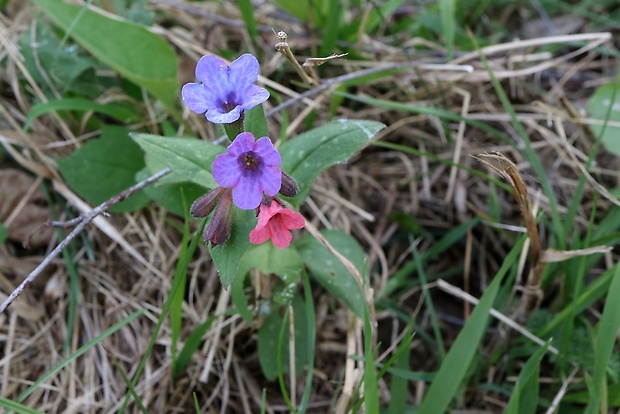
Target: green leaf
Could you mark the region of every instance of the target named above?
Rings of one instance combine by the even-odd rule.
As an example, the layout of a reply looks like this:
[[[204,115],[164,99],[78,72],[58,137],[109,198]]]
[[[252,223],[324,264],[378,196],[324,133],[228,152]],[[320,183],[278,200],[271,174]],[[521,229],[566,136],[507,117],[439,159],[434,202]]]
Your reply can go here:
[[[590,127],[595,135],[598,136],[603,132],[602,141],[607,150],[615,155],[620,156],[620,139],[618,139],[620,132],[620,127],[610,126],[607,122],[620,122],[620,91],[616,91],[618,85],[614,83],[600,86],[591,97],[587,104],[588,117],[603,121],[607,119],[606,124],[592,124]]]
[[[253,320],[254,316],[253,311],[249,309],[245,289],[245,278],[246,274],[239,272],[238,276],[233,278],[230,289],[231,295],[231,299],[235,307],[235,312],[241,316],[247,324],[251,324]]]
[[[608,400],[608,407],[620,408],[620,384],[609,384],[607,392]],[[590,401],[590,393],[587,391],[576,392],[567,394],[562,400],[564,402],[568,402],[579,403],[585,405]]]
[[[144,167],[143,154],[138,145],[129,138],[129,130],[119,126],[103,126],[101,137],[89,141],[79,149],[69,156],[58,160],[59,168],[63,176],[71,188],[88,201],[97,205],[120,193],[136,183],[135,179],[136,173]],[[123,212],[139,210],[148,203],[148,199],[143,192],[139,191],[111,208],[111,212]]]
[[[262,104],[255,107],[244,113],[244,131],[251,132],[254,136],[256,140],[262,137],[269,136],[268,124],[264,112]]]
[[[237,274],[243,256],[251,245],[249,238],[250,231],[255,226],[257,221],[253,210],[242,210],[233,208],[231,237],[226,243],[220,246],[209,246],[209,250],[213,260],[219,273],[222,285],[226,288],[229,286]]]
[[[2,244],[7,240],[8,236],[8,230],[6,226],[2,223],[0,223],[0,244]]]
[[[59,26],[78,43],[98,59],[129,80],[144,88],[158,98],[169,108],[173,108],[178,95],[179,83],[177,79],[178,59],[175,52],[165,39],[144,27],[119,18],[110,18],[85,7],[76,6],[57,0],[31,0],[39,7]]]
[[[279,0],[274,1],[287,12],[305,23],[311,23],[316,27],[321,27],[324,22],[324,18],[320,12],[322,8],[321,5],[325,3],[325,0],[299,0],[295,1]],[[309,14],[312,10],[312,16]],[[312,2],[312,6],[310,6],[310,2]]]
[[[271,381],[275,380],[278,376],[277,361],[278,338],[282,324],[286,323],[283,347],[282,360],[281,359],[283,372],[290,372],[289,355],[289,330],[288,328],[289,320],[284,320],[280,313],[280,309],[274,309],[266,319],[261,327],[258,331],[258,354],[261,367],[266,378]],[[305,304],[303,300],[300,296],[295,296],[292,302],[294,319],[295,351],[295,371],[298,376],[303,372],[303,368],[308,359],[307,352],[309,348],[309,338],[307,326],[308,317]]]
[[[508,405],[505,411],[506,414],[533,413],[537,412],[539,396],[539,380],[540,364],[550,344],[549,340],[545,345],[541,347],[531,356],[523,367],[520,373]]]
[[[296,242],[295,246],[305,264],[309,268],[312,275],[329,293],[341,300],[360,318],[364,318],[364,305],[365,301],[363,292],[354,277],[336,257],[316,239],[310,235],[305,235]],[[321,233],[336,250],[350,261],[361,273],[366,259],[363,251],[355,239],[348,235],[339,231],[322,231]]]
[[[368,145],[377,132],[384,128],[384,124],[375,121],[353,120],[338,120],[306,132],[287,142],[279,148],[282,158],[282,170],[293,177],[296,181],[300,189],[299,193],[292,201],[296,206],[300,205],[307,196],[313,181],[321,172],[333,165],[344,162]]]
[[[36,31],[28,30],[20,37],[19,42],[20,51],[24,59],[23,63],[31,77],[46,91],[53,85],[63,91],[70,90],[74,82],[86,71],[94,67],[94,61],[82,55],[74,45],[62,44],[48,25],[37,22]]]
[[[500,269],[493,279],[454,342],[436,374],[425,396],[417,414],[441,414],[445,412],[460,387],[475,356],[478,351],[480,342],[485,332],[490,315],[490,311],[498,292],[502,281],[510,268],[516,264],[518,256],[521,252],[523,244],[522,238],[505,259]]]
[[[131,137],[141,146],[147,155],[147,161],[149,156],[158,161],[160,166],[166,166],[172,169],[172,176],[164,182],[177,182],[190,181],[209,189],[217,187],[211,173],[211,167],[216,156],[226,150],[222,147],[212,143],[192,138],[166,137],[132,132]]]
[[[257,269],[266,274],[277,274],[286,283],[298,284],[301,272],[303,269],[303,262],[296,250],[292,246],[282,249],[276,247],[269,241],[259,245],[254,245],[246,251],[239,267],[239,274],[245,274],[251,269]]]
[[[38,117],[50,112],[63,110],[80,111],[92,111],[104,114],[123,122],[127,123],[136,118],[136,114],[130,109],[123,105],[113,103],[105,104],[99,104],[89,99],[79,98],[66,98],[35,105],[30,110],[24,126],[24,130],[28,130],[32,122]]]
[[[231,297],[241,316],[248,322],[252,321],[253,316],[249,309],[243,288],[245,276],[252,269],[258,269],[264,274],[273,274],[278,275],[285,286],[276,286],[272,294],[272,302],[277,304],[278,302],[283,303],[288,302],[296,290],[299,279],[304,268],[304,264],[295,248],[291,246],[285,249],[276,248],[270,241],[259,245],[253,245],[247,249],[240,262],[236,277],[232,281]]]
[[[182,194],[184,194],[190,207],[194,201],[207,192],[205,188],[196,184],[187,182],[183,183],[163,184],[160,181],[146,187],[142,190],[146,196],[170,212],[183,217],[186,213],[182,201]],[[136,174],[136,181],[141,181],[147,178],[156,171],[150,171],[147,167]]]

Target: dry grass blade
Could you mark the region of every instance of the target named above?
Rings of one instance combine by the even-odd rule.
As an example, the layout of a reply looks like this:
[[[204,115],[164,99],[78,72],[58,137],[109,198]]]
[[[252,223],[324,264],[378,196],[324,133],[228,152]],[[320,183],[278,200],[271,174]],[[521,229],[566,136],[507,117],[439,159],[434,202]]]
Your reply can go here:
[[[509,183],[523,219],[530,239],[530,250],[532,258],[532,268],[527,279],[526,285],[523,289],[523,294],[515,319],[518,321],[523,321],[539,303],[542,298],[542,293],[540,286],[543,271],[546,263],[540,260],[541,254],[541,241],[533,212],[527,187],[517,169],[515,164],[500,152],[484,153],[471,156],[489,167],[490,167]]]

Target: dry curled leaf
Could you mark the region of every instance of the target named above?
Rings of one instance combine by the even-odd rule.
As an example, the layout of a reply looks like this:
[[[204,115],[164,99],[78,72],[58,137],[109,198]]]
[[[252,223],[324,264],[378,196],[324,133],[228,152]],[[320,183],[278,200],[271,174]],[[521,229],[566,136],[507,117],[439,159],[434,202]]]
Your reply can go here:
[[[558,250],[550,248],[544,251],[543,252],[542,261],[549,263],[554,263],[559,262],[570,259],[576,257],[586,256],[599,253],[606,253],[612,250],[612,246],[597,246],[585,249],[571,250]]]
[[[25,173],[15,169],[0,169],[0,222],[6,222],[9,234],[9,239],[20,242],[27,242],[32,247],[40,247],[48,244],[52,235],[52,228],[41,226],[51,217],[43,193],[39,187],[33,188],[36,184],[34,179]],[[26,201],[21,201],[28,197]]]

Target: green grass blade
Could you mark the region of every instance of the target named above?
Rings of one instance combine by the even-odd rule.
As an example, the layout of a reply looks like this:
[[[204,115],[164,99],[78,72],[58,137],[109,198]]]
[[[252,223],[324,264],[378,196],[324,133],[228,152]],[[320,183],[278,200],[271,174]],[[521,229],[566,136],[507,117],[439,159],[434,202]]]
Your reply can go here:
[[[107,354],[112,360],[113,364],[119,372],[124,382],[127,386],[129,392],[134,398],[138,407],[143,414],[148,414],[148,410],[146,408],[127,375],[125,371],[118,360],[113,354],[107,353]]]
[[[44,414],[43,412],[30,408],[16,402],[0,396],[0,406],[11,411],[8,412],[14,412],[18,414]]]
[[[18,396],[17,401],[21,403],[40,385],[70,363],[79,357],[111,335],[119,330],[143,314],[145,310],[139,310],[118,322],[88,342],[43,375]]]
[[[302,277],[307,317],[308,343],[307,356],[308,360],[306,378],[306,384],[299,407],[299,413],[305,413],[308,408],[313,387],[312,386],[314,370],[314,362],[316,342],[316,318],[311,286],[308,273],[303,270]]]
[[[177,266],[173,280],[173,285],[175,282],[179,286],[172,298],[172,302],[170,308],[171,349],[172,362],[173,371],[176,364],[177,352],[177,347],[181,332],[182,324],[182,305],[184,301],[187,272],[187,266],[183,267],[182,265],[184,261],[180,260],[177,264]],[[179,255],[181,258],[187,256],[187,248],[190,235],[189,222],[189,212],[184,194],[182,192],[182,202],[184,207],[185,217],[181,245],[181,249]]]
[[[437,316],[429,290],[426,274],[418,251],[414,244],[413,249],[414,262],[416,265],[417,271],[423,290],[423,294],[427,309],[430,316],[431,323],[435,337],[436,346],[438,354],[438,362],[440,363],[445,359],[446,353]]]
[[[285,355],[283,347],[288,346],[287,342],[285,346],[285,341],[288,336],[287,334],[289,329],[289,317],[291,305],[287,306],[282,320],[278,337],[276,357],[277,377],[282,397],[292,414],[296,412],[293,406],[288,393],[284,377],[284,367],[283,363]]]
[[[379,413],[379,403],[377,375],[374,359],[375,354],[372,345],[372,327],[367,303],[365,302],[364,311],[364,357],[365,361],[364,370],[364,402],[365,412],[370,413]]]
[[[480,342],[485,332],[490,315],[490,310],[494,302],[502,281],[510,268],[515,265],[523,246],[524,238],[522,238],[512,250],[505,259],[500,269],[483,295],[449,351],[446,357],[435,376],[419,409],[418,414],[440,414],[446,412],[451,401],[457,393],[470,365],[476,354]]]
[[[335,51],[336,45],[338,40],[338,36],[342,22],[343,13],[347,9],[346,5],[341,5],[341,0],[328,0],[329,6],[329,10],[327,14],[327,22],[322,41],[320,47],[319,54],[322,58],[336,52]]]
[[[183,372],[191,360],[192,356],[199,349],[203,337],[206,333],[212,324],[220,315],[213,315],[207,319],[207,320],[196,327],[187,339],[183,347],[176,358],[174,359],[173,366],[173,376],[178,376]]]
[[[237,0],[237,4],[241,12],[242,17],[245,23],[247,31],[255,46],[257,50],[261,50],[258,46],[258,40],[260,39],[255,18],[254,17],[254,8],[251,0]]]
[[[604,392],[606,389],[606,373],[611,360],[617,334],[620,328],[620,293],[620,264],[616,264],[613,278],[606,298],[605,305],[602,316],[598,325],[598,331],[596,339],[593,383],[594,387],[592,397],[586,411],[588,413],[607,412],[605,407],[608,401]]]
[[[590,283],[580,296],[572,301],[559,313],[554,318],[554,319],[536,332],[537,336],[544,338],[552,334],[568,318],[573,314],[579,314],[585,310],[595,302],[601,299],[608,291],[610,285],[615,274],[615,269],[611,268],[600,275],[592,282]]]
[[[387,414],[400,414],[404,412],[407,405],[408,393],[408,380],[400,376],[391,375],[390,384],[390,392],[391,398],[387,410]],[[397,369],[407,372],[409,371],[410,358],[411,354],[409,346],[414,336],[409,333],[412,329],[412,325],[409,325],[406,330],[407,332],[404,337],[403,341],[393,356],[386,362],[385,366],[380,369],[379,376],[381,377],[383,373],[387,371],[392,364]]]
[[[550,344],[549,340],[545,345],[538,349],[528,360],[521,371],[514,389],[508,406],[505,411],[506,414],[535,413],[537,408],[539,396],[539,382],[540,364]]]
[[[440,6],[443,35],[446,47],[446,57],[449,61],[453,58],[454,52],[454,46],[456,22],[455,15],[456,7],[455,0],[440,0]]]
[[[143,371],[165,319],[169,311],[176,292],[180,287],[177,278],[173,282],[169,295],[162,308],[161,313],[155,326],[152,335],[142,358],[131,382],[132,386],[136,385]],[[201,221],[201,225],[193,237],[185,256],[180,256],[179,259],[182,263],[179,264],[177,268],[184,268],[186,269],[198,245],[198,243],[201,239],[202,232],[206,223],[206,219]],[[127,394],[123,403],[118,412],[123,414],[129,402],[130,394]]]

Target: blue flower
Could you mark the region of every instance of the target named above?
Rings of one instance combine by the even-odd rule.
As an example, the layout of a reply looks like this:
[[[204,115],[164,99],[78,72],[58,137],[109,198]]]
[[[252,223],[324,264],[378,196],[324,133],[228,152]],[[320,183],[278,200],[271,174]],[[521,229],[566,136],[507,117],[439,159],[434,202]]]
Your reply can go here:
[[[201,83],[189,83],[184,85],[182,89],[182,98],[185,104],[194,112],[200,114],[206,112],[206,118],[213,123],[231,123],[237,121],[244,110],[248,110],[266,101],[270,96],[268,90],[253,84],[258,80],[259,64],[256,58],[250,54],[244,54],[231,63],[230,67],[221,59],[213,55],[204,56],[198,61],[195,73],[197,78]]]

